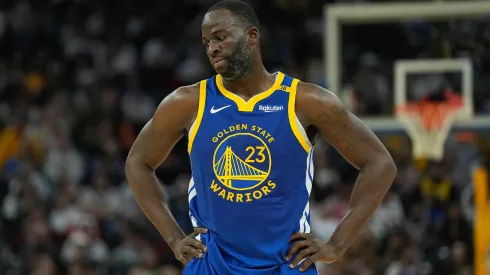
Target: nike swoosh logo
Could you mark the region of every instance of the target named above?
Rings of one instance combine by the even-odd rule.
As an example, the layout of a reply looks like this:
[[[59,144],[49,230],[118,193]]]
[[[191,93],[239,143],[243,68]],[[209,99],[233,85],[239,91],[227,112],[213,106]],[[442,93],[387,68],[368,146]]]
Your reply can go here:
[[[216,108],[215,110],[213,105],[210,111],[211,114],[214,114],[219,112],[227,108],[232,106],[230,105],[226,105],[228,106],[224,106],[217,109]]]

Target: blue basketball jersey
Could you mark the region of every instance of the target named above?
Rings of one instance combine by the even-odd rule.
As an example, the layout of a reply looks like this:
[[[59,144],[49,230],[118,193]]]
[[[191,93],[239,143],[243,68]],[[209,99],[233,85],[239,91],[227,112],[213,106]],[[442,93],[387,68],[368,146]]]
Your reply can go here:
[[[250,275],[275,274],[317,274],[315,266],[303,273],[289,268],[285,256],[291,245],[288,241],[294,232],[308,233],[310,229],[309,199],[313,178],[313,149],[295,113],[295,102],[298,80],[278,72],[273,86],[266,91],[256,95],[247,101],[225,89],[220,75],[200,82],[200,96],[198,114],[195,122],[190,129],[188,149],[190,155],[192,170],[192,177],[189,187],[190,218],[194,227],[206,227],[209,233],[198,236],[199,240],[206,244],[208,250],[203,259],[193,259],[186,267],[184,274],[246,274]]]

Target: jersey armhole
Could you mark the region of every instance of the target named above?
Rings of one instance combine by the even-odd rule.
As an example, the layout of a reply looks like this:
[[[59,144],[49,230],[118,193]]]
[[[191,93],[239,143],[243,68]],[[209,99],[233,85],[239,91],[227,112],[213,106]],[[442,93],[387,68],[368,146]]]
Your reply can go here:
[[[310,152],[312,145],[308,138],[306,133],[302,125],[297,116],[295,111],[296,101],[296,96],[297,88],[299,81],[298,79],[293,79],[289,93],[288,108],[288,117],[291,128],[293,133],[302,147],[303,147],[306,152]]]
[[[203,80],[200,82],[199,91],[199,98],[198,109],[195,121],[194,122],[191,126],[189,130],[188,137],[189,135],[188,142],[188,151],[189,155],[190,155],[195,137],[199,129],[203,117],[206,99],[206,86],[207,80]]]

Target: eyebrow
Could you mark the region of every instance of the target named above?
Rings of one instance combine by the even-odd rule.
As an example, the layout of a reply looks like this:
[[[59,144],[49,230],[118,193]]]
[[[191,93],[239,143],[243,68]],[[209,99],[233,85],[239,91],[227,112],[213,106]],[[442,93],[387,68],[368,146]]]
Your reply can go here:
[[[209,35],[213,36],[217,34],[218,33],[222,32],[226,32],[226,30],[224,29],[219,29],[214,31]],[[205,40],[205,38],[206,37],[202,36],[202,40]]]
[[[214,31],[210,34],[212,35],[216,35],[214,34],[221,32],[226,32],[226,30],[224,29],[219,29]]]

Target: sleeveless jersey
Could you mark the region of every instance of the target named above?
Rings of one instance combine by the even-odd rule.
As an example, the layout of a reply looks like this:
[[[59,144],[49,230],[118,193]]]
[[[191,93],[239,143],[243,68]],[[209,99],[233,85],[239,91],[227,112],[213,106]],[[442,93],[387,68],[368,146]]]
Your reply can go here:
[[[298,81],[278,71],[274,85],[266,91],[256,95],[247,101],[225,89],[220,75],[200,82],[200,97],[197,117],[189,132],[189,140],[188,149],[191,162],[192,174],[189,191],[190,218],[194,227],[206,227],[209,233],[201,235],[197,238],[206,244],[208,250],[203,259],[194,259],[188,265],[184,274],[195,274],[188,270],[201,270],[193,272],[204,274],[300,274],[297,267],[295,271],[289,269],[285,256],[291,245],[288,241],[294,232],[308,233],[310,229],[309,199],[313,178],[313,149],[295,113],[295,100]],[[308,270],[307,274],[317,274],[314,265]],[[205,269],[200,268],[195,265],[206,265]]]

